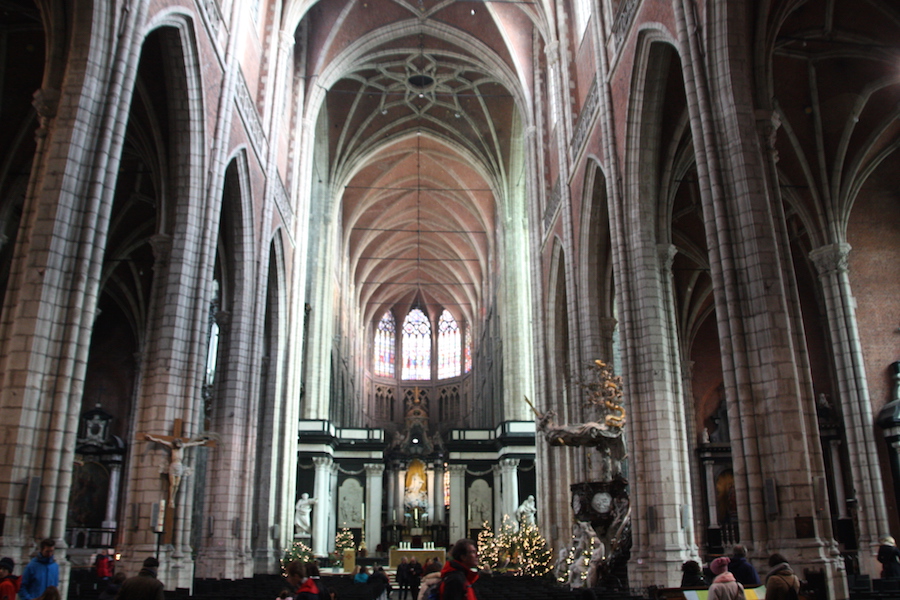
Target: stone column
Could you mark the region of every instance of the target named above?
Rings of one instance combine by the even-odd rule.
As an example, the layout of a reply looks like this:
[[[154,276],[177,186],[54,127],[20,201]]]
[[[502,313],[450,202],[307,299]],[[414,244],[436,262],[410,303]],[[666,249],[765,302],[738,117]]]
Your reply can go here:
[[[707,549],[718,548],[722,543],[722,538],[717,511],[717,497],[715,483],[715,457],[707,450],[702,450],[700,456],[704,471],[705,485],[701,493],[705,497],[707,510],[706,537]],[[701,499],[699,495],[696,499],[697,508],[699,513]]]
[[[397,465],[393,464],[386,468],[387,476],[387,511],[385,519],[387,523],[393,524],[396,520],[392,511],[395,507],[396,486],[394,481],[396,466]]]
[[[840,243],[823,246],[810,252],[809,256],[818,271],[824,299],[838,386],[837,395],[845,427],[851,486],[855,491],[855,505],[858,509],[857,521],[861,562],[867,556],[869,564],[859,564],[863,572],[878,573],[881,566],[871,558],[877,553],[878,539],[888,521],[877,451],[871,435],[871,425],[874,419],[855,313],[855,301],[851,292],[848,269],[849,244]]]
[[[432,516],[432,522],[436,524],[444,523],[445,519],[444,484],[444,467],[443,463],[438,461],[434,465],[433,471],[435,484],[434,497],[434,512]]]
[[[329,501],[327,513],[328,515],[328,526],[327,537],[329,550],[335,535],[338,528],[337,519],[338,487],[338,464],[333,462],[329,475]]]
[[[436,491],[435,488],[435,474],[433,469],[426,469],[427,493],[427,502],[426,511],[432,521],[435,510]]]
[[[453,543],[457,540],[466,536],[465,526],[467,516],[466,512],[465,493],[465,477],[466,465],[449,464],[450,476],[450,517],[449,530],[450,542]]]
[[[333,461],[331,456],[313,457],[315,468],[315,481],[314,485],[316,505],[313,510],[312,538],[313,551],[316,556],[324,556],[328,554],[329,544],[328,526],[330,513],[334,512],[331,507],[331,476]]]
[[[396,503],[394,507],[397,517],[397,522],[405,523],[405,505],[405,490],[406,492],[405,482],[407,470],[403,468],[398,468],[395,474],[395,478],[393,482],[396,488],[395,499]]]
[[[501,472],[501,468],[499,464],[492,466],[493,478],[493,506],[494,528],[495,530],[501,527],[503,520],[502,491]]]
[[[366,476],[366,497],[365,528],[366,544],[372,551],[381,543],[383,482],[384,464],[365,464]]]
[[[837,504],[838,514],[838,518],[843,519],[848,517],[845,491],[842,465],[840,455],[841,440],[831,440],[829,444],[831,464],[833,470],[834,482],[835,500]]]
[[[117,525],[116,519],[122,463],[121,457],[107,463],[110,471],[109,485],[105,517],[102,523],[102,527],[106,529],[116,529]],[[111,543],[105,542],[107,546],[111,546]]]
[[[500,460],[500,465],[502,488],[501,494],[502,504],[502,514],[509,515],[511,520],[516,521],[515,513],[519,503],[518,492],[518,488],[517,469],[520,461],[517,459],[506,458]]]

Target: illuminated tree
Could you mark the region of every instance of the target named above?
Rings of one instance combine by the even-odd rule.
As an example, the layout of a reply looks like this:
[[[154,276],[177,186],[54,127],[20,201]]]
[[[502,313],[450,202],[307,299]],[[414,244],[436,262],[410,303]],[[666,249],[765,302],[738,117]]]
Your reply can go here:
[[[285,549],[283,558],[281,559],[282,574],[285,574],[287,565],[295,560],[299,560],[305,563],[313,561],[315,557],[311,548],[300,541],[295,541],[291,547]]]
[[[499,532],[494,533],[486,523],[478,539],[478,548],[480,559],[483,565],[493,570],[506,570],[520,575],[541,576],[548,572],[551,565],[552,551],[536,525],[523,523],[518,530],[508,516],[504,516]]]

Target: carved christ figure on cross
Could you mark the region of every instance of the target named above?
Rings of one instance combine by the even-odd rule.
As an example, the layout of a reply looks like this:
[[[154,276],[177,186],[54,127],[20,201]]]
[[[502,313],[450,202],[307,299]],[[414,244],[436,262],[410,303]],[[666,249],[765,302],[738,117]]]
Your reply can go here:
[[[182,477],[189,475],[191,470],[184,464],[184,449],[195,446],[215,446],[215,434],[207,434],[195,438],[185,439],[178,436],[160,436],[147,433],[143,434],[144,439],[170,448],[170,457],[167,471],[169,483],[168,500],[170,506],[175,507],[175,500]],[[180,432],[180,427],[176,423],[176,434]]]

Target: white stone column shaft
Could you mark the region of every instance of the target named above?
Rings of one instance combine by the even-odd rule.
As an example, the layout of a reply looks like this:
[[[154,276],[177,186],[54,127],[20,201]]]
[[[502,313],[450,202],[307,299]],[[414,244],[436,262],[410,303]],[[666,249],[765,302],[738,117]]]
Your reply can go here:
[[[395,510],[396,502],[395,498],[396,494],[396,485],[394,484],[395,470],[390,468],[386,468],[387,476],[386,474],[387,482],[387,507],[386,522],[392,524],[395,520],[394,514],[391,512]]]
[[[438,524],[445,521],[444,483],[444,469],[442,463],[437,463],[434,467],[435,490],[434,495],[434,512],[432,515],[432,523]]]
[[[373,550],[381,543],[383,482],[384,464],[366,464],[366,493],[365,532],[367,547]]]
[[[337,517],[338,481],[338,467],[337,463],[333,463],[329,474],[330,478],[328,513],[328,549],[331,550],[332,543],[338,528]]]
[[[118,462],[114,462],[109,465],[110,471],[110,475],[107,502],[105,517],[102,526],[109,529],[115,529],[117,525],[116,517],[117,511],[119,493],[121,470],[122,465]]]
[[[397,521],[403,523],[405,522],[405,512],[404,508],[405,498],[405,489],[406,469],[398,469],[396,472],[394,482],[393,482],[396,487],[395,502],[394,510],[396,511]]]
[[[509,515],[512,520],[515,521],[515,513],[519,502],[517,470],[520,461],[517,459],[505,458],[500,461],[500,465],[502,486],[502,514]]]
[[[312,527],[313,537],[312,541],[313,551],[316,556],[324,556],[328,554],[329,537],[328,533],[329,513],[333,512],[330,508],[330,499],[331,473],[333,462],[332,457],[313,457],[315,468],[314,496],[317,504],[313,507],[313,520]]]
[[[465,483],[465,473],[466,469],[465,465],[449,465],[450,475],[450,517],[449,530],[450,542],[453,543],[457,540],[465,537],[466,509],[464,485]]]
[[[502,525],[503,517],[502,493],[501,469],[500,465],[492,465],[493,479],[493,512],[494,524],[493,526],[495,531]]]
[[[437,490],[435,488],[435,474],[433,469],[429,468],[426,470],[427,492],[427,505],[426,509],[430,519],[433,520],[433,516],[435,511],[435,502]]]

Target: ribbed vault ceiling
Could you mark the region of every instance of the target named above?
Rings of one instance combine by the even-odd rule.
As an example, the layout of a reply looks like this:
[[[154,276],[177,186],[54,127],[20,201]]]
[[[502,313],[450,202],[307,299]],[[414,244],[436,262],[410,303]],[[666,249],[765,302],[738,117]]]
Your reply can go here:
[[[528,100],[515,65],[528,63],[532,45],[532,2],[491,5],[481,2],[447,2],[375,0],[348,2],[328,0],[311,7],[297,33],[308,40],[306,65],[310,98],[324,95],[321,105],[327,113],[329,180],[339,186],[344,253],[356,302],[364,321],[378,318],[391,306],[404,310],[418,300],[433,309],[446,306],[458,317],[474,322],[483,313],[496,260],[498,211],[509,186],[507,179],[515,152],[514,140],[521,136],[520,107]]]

